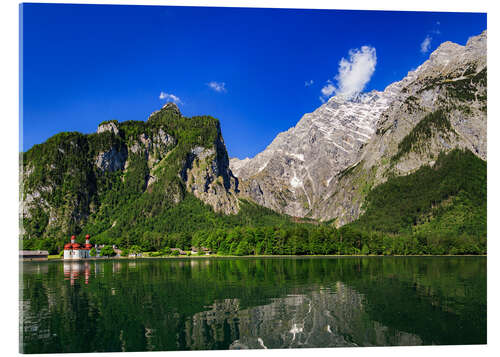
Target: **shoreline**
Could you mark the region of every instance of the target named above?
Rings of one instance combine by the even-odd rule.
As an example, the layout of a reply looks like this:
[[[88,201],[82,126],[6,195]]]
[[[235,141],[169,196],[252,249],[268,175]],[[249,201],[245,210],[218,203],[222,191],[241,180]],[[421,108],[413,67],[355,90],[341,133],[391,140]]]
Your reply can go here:
[[[105,257],[78,259],[70,259],[66,260],[62,258],[50,258],[46,260],[26,260],[20,259],[19,261],[23,263],[26,262],[51,262],[55,261],[72,262],[95,261],[106,260],[104,261],[114,260],[118,261],[123,260],[160,259],[218,259],[251,258],[322,258],[361,257],[371,258],[380,257],[378,258],[386,257],[487,257],[487,255],[434,255],[427,254],[425,255],[363,255],[359,254],[355,255],[340,255],[336,254],[326,255],[246,255],[242,256],[228,255],[217,255],[213,255],[197,256],[196,255],[188,256],[164,256],[152,257],[148,256],[136,257]]]

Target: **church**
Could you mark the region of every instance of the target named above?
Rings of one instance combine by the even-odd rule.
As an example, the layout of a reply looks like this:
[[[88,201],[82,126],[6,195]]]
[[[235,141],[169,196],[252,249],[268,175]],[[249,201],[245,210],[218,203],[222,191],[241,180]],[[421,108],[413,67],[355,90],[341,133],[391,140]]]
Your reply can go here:
[[[87,242],[82,246],[78,243],[75,242],[75,235],[71,236],[71,242],[64,245],[64,259],[83,259],[90,258],[90,251],[92,248],[92,244],[90,244],[90,236],[87,234],[85,237]]]

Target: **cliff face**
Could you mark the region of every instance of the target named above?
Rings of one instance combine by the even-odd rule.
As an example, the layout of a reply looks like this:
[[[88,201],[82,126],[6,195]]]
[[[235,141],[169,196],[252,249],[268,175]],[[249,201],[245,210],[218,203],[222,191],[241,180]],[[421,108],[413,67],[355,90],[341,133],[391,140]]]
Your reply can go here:
[[[221,212],[227,214],[236,214],[239,210],[239,202],[236,195],[238,192],[238,181],[233,175],[229,167],[229,160],[222,136],[219,127],[217,137],[213,147],[195,146],[190,152],[185,161],[181,175],[187,186],[187,190],[192,193],[198,198],[212,207],[217,212]]]
[[[375,91],[352,100],[333,98],[312,113],[305,115],[294,128],[278,135],[265,151],[245,163],[233,158],[231,167],[236,176],[242,180],[242,192],[260,204],[294,216],[306,216],[316,209],[317,201],[334,187],[335,177],[343,168],[348,167],[358,161],[363,149],[372,137],[376,129],[376,122],[381,113],[387,109],[394,96],[391,91],[379,92]]]
[[[485,161],[487,152],[486,133],[486,32],[471,38],[464,47],[447,41],[430,55],[429,59],[399,82],[391,84],[382,92],[373,91],[350,100],[334,97],[313,112],[303,116],[296,126],[278,135],[264,151],[253,158],[243,160],[231,159],[231,169],[240,180],[240,188],[243,195],[266,207],[295,216],[317,218],[323,220],[336,219],[337,225],[342,225],[359,217],[364,199],[371,188],[385,181],[392,175],[405,175],[414,171],[426,163],[432,165],[440,152],[447,152],[455,148],[466,148]]]
[[[56,135],[43,144],[37,145],[22,155],[22,215],[25,239],[64,235],[78,233],[80,228],[100,215],[105,217],[104,210],[120,210],[125,200],[139,199],[145,195],[149,195],[146,200],[156,201],[160,208],[178,204],[189,191],[217,212],[238,213],[239,205],[236,198],[237,181],[230,171],[228,157],[218,120],[208,117],[184,118],[175,104],[169,103],[159,111],[152,114],[147,122],[135,121],[122,122],[111,121],[100,124],[95,134],[63,133]],[[144,211],[136,214],[151,214]]]

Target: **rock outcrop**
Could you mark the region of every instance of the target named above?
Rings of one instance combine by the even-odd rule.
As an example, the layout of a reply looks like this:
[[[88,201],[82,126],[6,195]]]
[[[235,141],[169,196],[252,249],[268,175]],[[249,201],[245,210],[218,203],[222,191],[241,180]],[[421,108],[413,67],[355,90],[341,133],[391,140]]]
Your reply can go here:
[[[197,146],[192,149],[186,159],[181,175],[186,184],[187,190],[192,193],[198,198],[211,206],[217,212],[221,212],[227,214],[236,214],[239,210],[239,202],[237,198],[238,188],[238,181],[234,176],[229,168],[229,160],[220,129],[213,147],[208,148]]]
[[[104,152],[100,152],[97,156],[95,163],[96,166],[100,171],[111,172],[125,169],[124,168],[127,157],[127,152],[125,148],[119,148],[113,147],[109,150]]]
[[[108,121],[110,122],[105,122],[100,124],[98,127],[97,132],[98,134],[106,132],[110,132],[114,134],[114,135],[118,135],[119,131],[117,126],[117,122],[115,121]]]

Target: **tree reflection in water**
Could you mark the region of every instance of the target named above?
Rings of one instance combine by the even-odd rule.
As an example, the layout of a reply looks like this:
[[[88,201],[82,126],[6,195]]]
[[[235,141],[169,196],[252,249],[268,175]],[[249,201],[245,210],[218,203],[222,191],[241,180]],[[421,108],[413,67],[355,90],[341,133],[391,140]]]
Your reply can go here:
[[[279,258],[219,259],[209,258],[165,260],[161,259],[61,262],[32,262],[23,264],[21,295],[21,341],[25,353],[62,352],[122,351],[313,347],[486,343],[486,259],[479,257],[344,257],[340,258]]]

